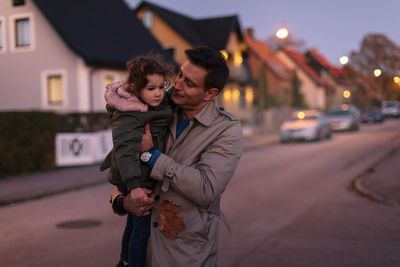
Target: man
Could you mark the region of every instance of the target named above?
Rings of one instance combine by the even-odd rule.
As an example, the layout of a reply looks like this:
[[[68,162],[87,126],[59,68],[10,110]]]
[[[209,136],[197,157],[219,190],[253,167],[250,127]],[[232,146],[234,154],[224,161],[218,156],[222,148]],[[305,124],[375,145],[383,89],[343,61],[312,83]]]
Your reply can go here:
[[[151,223],[151,233],[148,245],[147,266],[168,266],[172,267],[185,266],[217,266],[218,232],[220,217],[220,199],[238,164],[243,148],[242,131],[240,121],[215,103],[215,98],[223,88],[229,76],[229,71],[224,58],[218,51],[204,47],[185,50],[187,61],[182,65],[176,80],[171,99],[176,106],[175,117],[169,131],[164,154],[153,148],[151,135],[148,129],[143,137],[141,160],[148,163],[152,169],[150,177],[159,181],[152,195],[154,202],[136,198],[134,192],[126,196],[119,195],[114,202],[119,202],[121,209],[136,215],[143,215],[148,214],[153,204]]]

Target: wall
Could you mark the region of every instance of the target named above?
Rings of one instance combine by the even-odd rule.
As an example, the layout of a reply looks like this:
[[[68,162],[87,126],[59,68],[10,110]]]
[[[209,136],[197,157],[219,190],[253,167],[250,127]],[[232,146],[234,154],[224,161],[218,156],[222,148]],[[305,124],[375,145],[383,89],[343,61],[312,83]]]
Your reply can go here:
[[[43,71],[60,70],[66,73],[67,80],[66,83],[67,87],[66,106],[56,110],[62,112],[78,109],[78,96],[76,90],[72,89],[77,87],[77,79],[76,66],[78,58],[70,49],[66,47],[61,39],[34,4],[29,0],[27,0],[25,5],[15,7],[11,6],[12,0],[0,1],[0,17],[5,17],[5,40],[7,47],[5,52],[0,54],[0,89],[2,97],[0,99],[0,110],[37,110],[46,109],[42,103],[43,84],[42,79]],[[33,30],[34,43],[32,51],[16,52],[11,51],[10,17],[16,14],[32,14]]]
[[[166,23],[158,15],[154,14],[153,19],[153,24],[150,30],[153,35],[161,45],[165,48],[175,48],[175,59],[178,64],[182,64],[186,58],[184,51],[193,46],[188,42],[178,33]],[[145,12],[148,8],[143,8],[138,12],[137,16],[139,20],[143,21],[143,17]]]

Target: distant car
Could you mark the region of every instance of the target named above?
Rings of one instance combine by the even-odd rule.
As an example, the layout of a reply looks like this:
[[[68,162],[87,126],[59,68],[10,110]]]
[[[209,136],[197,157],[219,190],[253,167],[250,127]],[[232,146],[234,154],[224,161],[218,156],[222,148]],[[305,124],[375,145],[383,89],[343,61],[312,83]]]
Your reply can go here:
[[[358,131],[359,129],[360,120],[361,116],[359,110],[355,106],[351,105],[342,105],[338,107],[333,107],[328,110],[327,114],[328,120],[329,118],[330,126],[332,131]]]
[[[399,117],[400,115],[400,102],[396,100],[383,100],[381,104],[381,110],[382,114],[386,117]]]
[[[326,117],[323,113],[317,110],[300,110],[292,113],[290,118],[281,125],[280,130],[280,139],[282,143],[297,140],[307,140],[305,141],[318,140],[329,139],[331,136],[331,132],[329,122]]]
[[[363,112],[361,122],[364,123],[380,123],[384,121],[384,117],[382,113],[380,108],[376,107],[367,107]]]

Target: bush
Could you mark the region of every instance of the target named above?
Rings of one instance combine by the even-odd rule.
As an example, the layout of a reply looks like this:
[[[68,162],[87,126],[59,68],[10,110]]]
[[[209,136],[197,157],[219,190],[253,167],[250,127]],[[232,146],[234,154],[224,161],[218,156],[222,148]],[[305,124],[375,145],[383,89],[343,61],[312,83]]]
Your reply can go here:
[[[107,113],[74,113],[62,115],[50,112],[0,112],[0,150],[2,156],[0,160],[0,178],[11,175],[47,170],[55,168],[55,137],[58,132],[88,132],[106,129],[109,127],[109,119]]]
[[[54,152],[55,150],[54,145],[55,135],[61,124],[61,117],[55,113],[45,112],[0,112],[0,150],[2,154],[0,162],[0,177],[14,174],[50,169],[54,167]]]

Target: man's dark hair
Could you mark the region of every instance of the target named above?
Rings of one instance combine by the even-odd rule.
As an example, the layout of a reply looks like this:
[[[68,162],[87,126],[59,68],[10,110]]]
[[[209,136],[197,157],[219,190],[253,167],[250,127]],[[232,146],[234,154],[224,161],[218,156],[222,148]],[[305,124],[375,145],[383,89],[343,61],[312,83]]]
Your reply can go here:
[[[185,50],[185,53],[189,61],[193,64],[200,67],[204,68],[207,72],[204,83],[205,83],[205,90],[216,88],[220,92],[224,87],[228,79],[229,75],[229,70],[225,59],[223,55],[218,51],[208,47],[201,46],[190,49]]]

